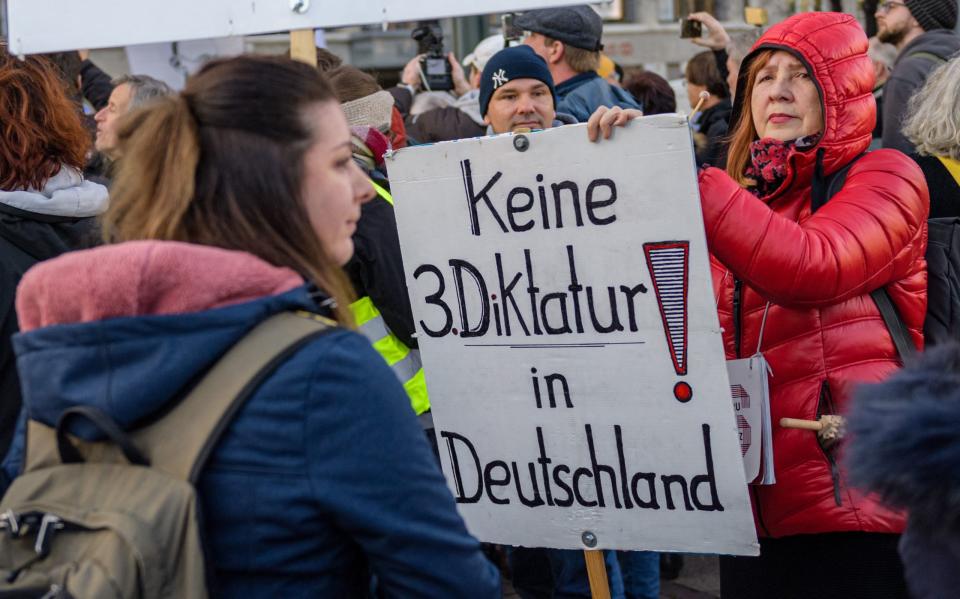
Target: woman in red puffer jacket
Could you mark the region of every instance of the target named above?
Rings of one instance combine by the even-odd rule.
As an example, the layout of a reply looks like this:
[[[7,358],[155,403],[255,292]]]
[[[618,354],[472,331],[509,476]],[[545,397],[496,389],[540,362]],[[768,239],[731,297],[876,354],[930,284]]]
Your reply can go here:
[[[770,392],[776,484],[750,487],[762,554],[756,558],[721,558],[722,597],[736,599],[872,599],[907,596],[896,547],[905,519],[849,486],[836,447],[825,451],[813,432],[779,427],[780,418],[814,419],[823,414],[844,414],[855,384],[882,380],[898,367],[900,357],[870,292],[885,289],[918,349],[923,347],[922,327],[926,310],[926,250],[929,197],[923,174],[913,161],[896,150],[878,150],[862,156],[869,144],[877,113],[872,93],[874,78],[864,33],[852,16],[836,13],[800,13],[769,29],[741,64],[733,113],[727,171],[707,167],[699,176],[703,214],[727,359],[745,358],[761,350],[771,367]],[[587,123],[590,139],[609,136],[614,125],[622,125],[638,111],[599,108]],[[813,214],[812,197],[827,179],[851,163],[843,188]]]
[[[740,68],[727,172],[710,167],[700,174],[702,206],[727,357],[734,360],[762,351],[774,372],[770,380],[776,485],[751,487],[756,524],[762,541],[760,558],[723,558],[721,572],[724,597],[906,597],[896,546],[905,519],[849,487],[836,450],[824,451],[813,432],[780,428],[780,418],[814,419],[823,414],[844,414],[854,384],[881,380],[898,367],[898,352],[869,292],[885,287],[918,348],[923,346],[922,327],[926,306],[926,223],[929,201],[923,174],[903,153],[881,149],[859,158],[850,170],[842,189],[814,214],[810,211],[813,188],[862,154],[869,144],[876,114],[872,90],[874,78],[865,35],[853,16],[834,13],[801,13],[773,27],[757,43]]]

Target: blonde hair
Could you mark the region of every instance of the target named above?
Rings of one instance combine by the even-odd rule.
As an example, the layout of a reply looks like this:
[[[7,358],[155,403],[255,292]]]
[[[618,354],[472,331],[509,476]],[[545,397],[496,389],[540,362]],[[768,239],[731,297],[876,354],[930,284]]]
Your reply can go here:
[[[577,73],[582,73],[590,71],[596,71],[600,65],[600,52],[587,50],[571,46],[563,42],[559,42],[564,44],[564,59],[570,68]],[[545,45],[550,45],[560,40],[544,36]]]
[[[330,84],[313,68],[286,58],[243,56],[210,62],[190,80],[180,95],[158,99],[126,116],[117,134],[123,157],[111,193],[111,206],[102,218],[104,239],[113,242],[146,239],[180,241],[248,252],[273,265],[289,267],[321,288],[337,302],[334,314],[340,323],[351,328],[355,323],[348,307],[354,292],[339,266],[328,256],[312,227],[301,198],[304,156],[315,136],[302,117],[304,109],[317,103],[337,101]]]
[[[948,157],[955,160],[960,160],[960,57],[956,57],[933,71],[922,88],[909,101],[908,117],[903,125],[903,134],[915,145],[917,153],[923,155]]]

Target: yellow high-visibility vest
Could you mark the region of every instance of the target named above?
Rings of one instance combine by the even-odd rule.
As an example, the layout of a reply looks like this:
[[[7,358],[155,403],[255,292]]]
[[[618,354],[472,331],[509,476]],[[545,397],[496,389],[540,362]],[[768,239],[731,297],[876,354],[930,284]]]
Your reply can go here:
[[[358,326],[359,332],[364,335],[392,369],[406,391],[414,411],[418,416],[429,410],[430,406],[419,350],[409,348],[390,330],[381,314],[369,296],[365,296],[352,303],[350,307]],[[371,181],[379,196],[393,206],[392,196],[387,190]]]
[[[944,156],[937,156],[938,160],[940,161],[950,174],[954,178],[958,185],[960,185],[960,161]]]

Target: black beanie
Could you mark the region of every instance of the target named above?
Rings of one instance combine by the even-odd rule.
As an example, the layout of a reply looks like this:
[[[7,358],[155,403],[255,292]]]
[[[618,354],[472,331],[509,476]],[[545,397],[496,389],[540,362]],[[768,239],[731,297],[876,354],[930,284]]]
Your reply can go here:
[[[481,116],[485,117],[490,100],[495,90],[505,83],[515,79],[532,78],[543,82],[548,86],[556,107],[556,95],[553,79],[545,61],[528,46],[523,45],[502,49],[495,54],[488,61],[481,75],[479,100]]]
[[[905,0],[905,4],[924,31],[929,31],[937,29],[945,29],[952,30],[956,28],[958,13],[957,0]]]

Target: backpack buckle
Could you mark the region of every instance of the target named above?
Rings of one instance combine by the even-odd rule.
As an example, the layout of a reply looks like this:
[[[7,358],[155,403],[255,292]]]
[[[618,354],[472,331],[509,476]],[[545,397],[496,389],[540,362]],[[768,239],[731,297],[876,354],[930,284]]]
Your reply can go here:
[[[41,558],[45,557],[49,554],[50,548],[55,532],[64,528],[64,524],[61,518],[53,514],[45,513],[42,518],[34,547],[35,553]]]
[[[20,521],[19,516],[11,509],[9,509],[0,515],[0,529],[4,529],[8,531],[11,537],[16,538],[20,536],[21,532]]]

